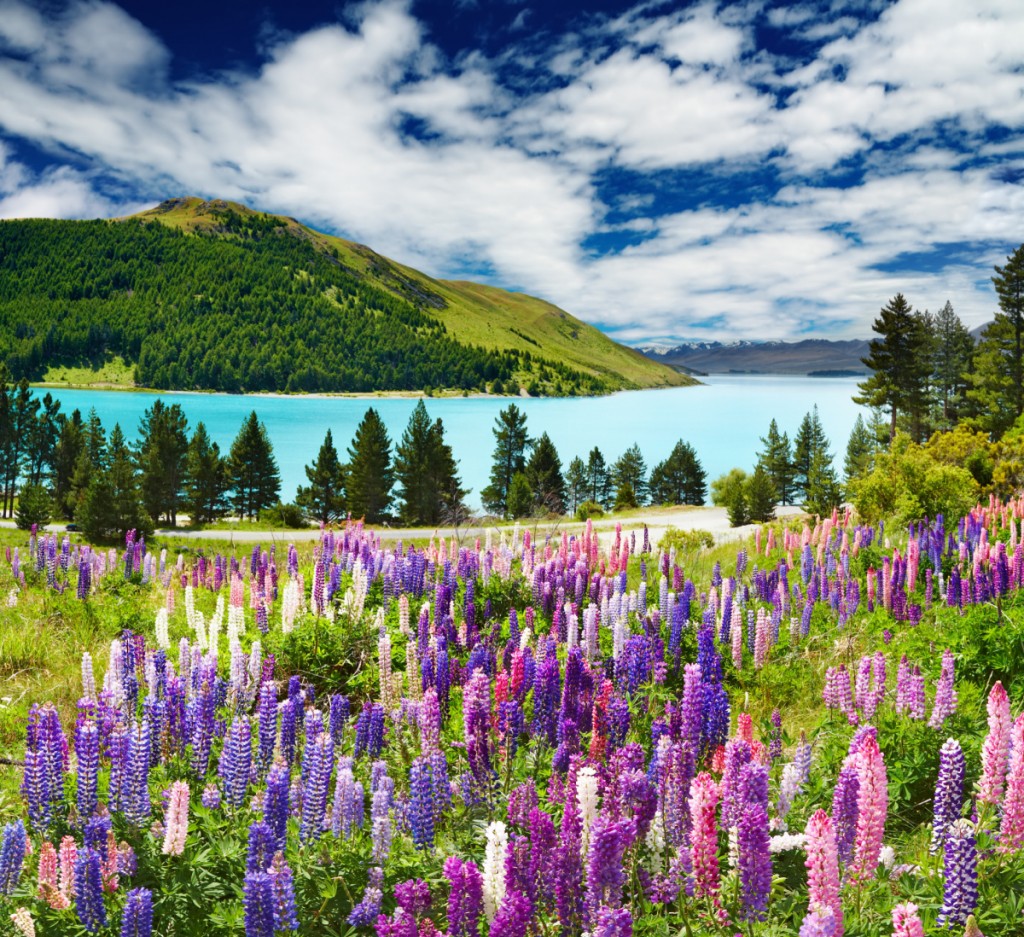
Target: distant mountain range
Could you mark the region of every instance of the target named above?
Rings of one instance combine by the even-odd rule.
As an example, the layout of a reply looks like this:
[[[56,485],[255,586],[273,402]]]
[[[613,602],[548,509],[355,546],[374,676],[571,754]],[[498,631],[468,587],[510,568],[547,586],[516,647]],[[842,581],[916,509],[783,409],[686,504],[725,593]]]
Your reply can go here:
[[[808,339],[795,342],[771,341],[766,342],[740,341],[727,343],[717,342],[690,342],[665,350],[649,348],[643,351],[650,359],[695,375],[722,373],[754,373],[825,376],[850,376],[867,374],[868,370],[861,360],[868,354],[869,340],[843,340]]]

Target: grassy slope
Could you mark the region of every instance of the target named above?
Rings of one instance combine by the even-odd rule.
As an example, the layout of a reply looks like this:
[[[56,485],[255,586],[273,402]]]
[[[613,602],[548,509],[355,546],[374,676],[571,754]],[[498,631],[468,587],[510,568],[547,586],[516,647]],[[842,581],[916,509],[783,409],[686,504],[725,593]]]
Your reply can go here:
[[[610,379],[624,388],[647,388],[691,385],[697,381],[611,340],[601,332],[546,301],[523,294],[471,282],[437,280],[381,256],[368,247],[338,237],[317,232],[288,217],[287,230],[296,237],[307,238],[324,249],[335,249],[342,264],[379,286],[420,304],[444,323],[447,330],[457,341],[490,349],[513,349],[568,363],[576,369]],[[232,209],[243,215],[252,211],[238,203],[222,201],[206,202],[194,197],[171,200],[133,217],[155,221],[188,231],[214,231],[219,223],[212,210]]]

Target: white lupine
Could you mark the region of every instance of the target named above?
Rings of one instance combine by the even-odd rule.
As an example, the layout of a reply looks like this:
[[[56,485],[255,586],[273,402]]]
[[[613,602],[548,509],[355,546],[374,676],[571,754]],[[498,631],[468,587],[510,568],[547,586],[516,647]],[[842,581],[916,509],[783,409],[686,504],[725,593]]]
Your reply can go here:
[[[238,641],[245,631],[244,607],[232,604],[228,606],[227,615],[227,626],[226,631],[229,647],[233,641]]]
[[[81,667],[83,694],[83,698],[95,701],[97,698],[94,671],[92,657],[88,652],[84,652],[82,656]]]
[[[168,611],[166,607],[162,607],[156,612],[155,627],[155,635],[158,646],[165,651],[170,649],[170,645],[168,631]]]
[[[299,585],[296,579],[290,578],[285,586],[283,591],[281,613],[282,632],[286,634],[293,630],[295,619],[299,611],[300,603],[300,594]]]
[[[666,843],[663,816],[660,807],[656,812],[645,836],[645,843],[648,849],[647,869],[653,874],[661,874],[664,865],[663,860]]]
[[[775,836],[771,836],[769,840],[769,851],[773,854],[805,848],[807,836],[802,833],[784,833]]]
[[[596,770],[590,765],[579,770],[577,774],[576,792],[577,802],[581,815],[582,839],[582,854],[586,855],[588,850],[589,832],[597,817],[599,804],[598,781]]]
[[[597,606],[591,603],[584,614],[584,648],[585,654],[588,660],[592,660],[597,656],[598,648],[598,611]]]
[[[408,597],[404,593],[399,599],[398,605],[399,611],[399,630],[403,635],[407,635],[411,634],[410,627],[410,617]]]
[[[571,649],[579,644],[578,638],[579,624],[576,614],[574,614],[572,604],[566,601],[564,609],[567,631],[567,648]]]
[[[483,870],[483,899],[484,911],[489,923],[493,922],[499,908],[505,896],[506,889],[505,874],[506,855],[508,842],[506,824],[501,821],[493,821],[486,827],[486,847]]]
[[[191,622],[199,647],[204,651],[208,650],[210,643],[208,637],[205,617],[202,612],[194,611]]]
[[[248,671],[251,683],[259,683],[262,673],[262,648],[260,640],[254,640],[251,646],[248,664]]]
[[[378,664],[379,684],[381,701],[386,713],[392,710],[394,701],[391,696],[393,686],[392,681],[392,657],[391,640],[387,633],[382,631],[378,640]]]
[[[520,650],[525,650],[530,644],[532,636],[531,629],[527,627],[522,630],[520,637],[519,646]]]
[[[186,586],[184,592],[184,601],[186,617],[186,622],[190,630],[195,631],[195,626],[194,621],[195,611],[194,590],[190,582]]]

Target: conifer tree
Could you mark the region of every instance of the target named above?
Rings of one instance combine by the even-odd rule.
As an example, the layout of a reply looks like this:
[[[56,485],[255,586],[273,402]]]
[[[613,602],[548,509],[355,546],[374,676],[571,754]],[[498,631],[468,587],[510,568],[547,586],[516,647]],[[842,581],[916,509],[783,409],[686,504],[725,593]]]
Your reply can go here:
[[[64,417],[60,410],[61,404],[48,392],[42,399],[42,409],[32,427],[28,450],[28,463],[26,467],[27,480],[30,484],[42,485],[53,466],[56,447]]]
[[[933,382],[935,387],[940,415],[941,427],[949,429],[956,423],[964,408],[975,348],[975,344],[971,335],[954,311],[951,303],[947,301],[934,318],[935,345]]]
[[[587,499],[588,478],[586,465],[580,457],[576,456],[571,460],[565,476],[568,507],[568,513],[574,515],[580,504]]]
[[[1000,310],[983,333],[976,352],[969,396],[977,405],[981,422],[994,438],[999,438],[1024,412],[1024,244],[1008,257],[1004,267],[995,267],[996,275],[993,279],[999,301]]]
[[[233,493],[232,502],[236,513],[240,519],[258,519],[260,512],[279,501],[280,477],[272,446],[265,425],[260,422],[254,409],[244,422],[232,445],[228,459],[228,463]]]
[[[193,525],[210,523],[225,515],[230,507],[227,495],[231,484],[227,462],[221,455],[219,445],[210,439],[204,423],[200,421],[197,425],[187,449],[184,506]]]
[[[816,453],[828,450],[828,442],[821,424],[817,404],[804,416],[794,441],[793,462],[793,483],[795,492],[805,497],[807,493],[812,462]]]
[[[826,448],[814,451],[811,463],[804,508],[809,513],[823,516],[828,514],[842,503],[842,488],[836,475],[831,456]]]
[[[507,517],[514,519],[529,516],[533,503],[533,495],[528,478],[524,472],[516,472],[513,476],[509,488],[507,500]]]
[[[53,515],[53,505],[49,493],[43,485],[29,482],[21,486],[15,513],[17,529],[28,530],[34,525],[41,527],[49,523]]]
[[[70,417],[61,420],[51,468],[50,482],[52,487],[56,514],[64,519],[71,520],[74,516],[76,506],[73,485],[77,462],[85,447],[83,422],[80,411],[75,409]]]
[[[163,518],[172,525],[177,525],[177,514],[184,495],[185,474],[189,443],[187,418],[179,404],[166,405],[159,398],[144,413],[140,422],[137,461],[140,474],[140,487],[144,506],[148,514],[155,519]]]
[[[526,453],[532,443],[526,429],[526,415],[513,403],[499,413],[493,432],[496,441],[489,484],[481,492],[482,503],[489,512],[503,517],[508,514],[508,493],[515,473],[525,471]]]
[[[534,504],[547,513],[560,514],[564,512],[566,499],[566,487],[561,468],[561,462],[556,449],[548,434],[544,432],[535,443],[524,472],[530,484]]]
[[[391,456],[391,441],[384,424],[376,410],[371,407],[366,412],[355,433],[352,444],[348,449],[347,500],[348,511],[352,516],[365,518],[367,523],[379,523],[385,519],[386,513],[392,501],[392,489],[394,482],[394,473]]]
[[[587,465],[587,499],[602,506],[607,506],[611,500],[611,480],[606,461],[599,447],[594,447],[589,454]]]
[[[844,465],[844,472],[847,483],[871,470],[874,455],[877,450],[877,443],[871,430],[865,423],[862,416],[858,415],[848,441]]]
[[[298,487],[296,501],[309,517],[323,524],[327,524],[342,516],[345,510],[344,486],[345,482],[345,468],[340,461],[338,454],[333,442],[332,432],[328,428],[315,462],[304,469],[309,485]]]
[[[692,446],[683,440],[678,440],[668,457],[652,470],[650,482],[650,493],[652,504],[676,504],[703,505],[707,495],[706,474]]]
[[[447,518],[456,518],[463,507],[463,500],[467,492],[461,485],[451,447],[445,442],[443,422],[440,418],[432,423],[422,398],[415,408],[396,450],[394,473],[399,487],[400,515],[403,523],[413,526],[431,526]]]
[[[772,418],[767,435],[760,440],[764,448],[758,455],[758,464],[762,465],[775,488],[777,500],[786,506],[792,502],[794,493],[794,461],[788,434],[779,432],[776,420]]]
[[[747,480],[745,488],[746,511],[750,521],[757,522],[766,522],[774,519],[777,490],[770,477],[762,464],[758,463],[751,476]]]
[[[647,494],[646,464],[638,445],[636,443],[624,452],[614,464],[611,471],[612,482],[616,490],[616,505],[621,501],[621,495],[627,487],[631,490],[636,507],[645,503]]]
[[[109,444],[109,467],[96,470],[85,490],[75,518],[87,538],[96,541],[112,541],[122,539],[128,530],[135,530],[141,536],[148,536],[153,530],[152,521],[142,505],[136,477],[134,461],[119,425],[115,425],[111,433]]]

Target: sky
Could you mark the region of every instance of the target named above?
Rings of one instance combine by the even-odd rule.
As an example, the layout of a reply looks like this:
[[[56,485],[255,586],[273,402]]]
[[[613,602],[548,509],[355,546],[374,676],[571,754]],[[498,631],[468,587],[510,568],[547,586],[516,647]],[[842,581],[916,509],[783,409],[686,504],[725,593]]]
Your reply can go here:
[[[666,347],[681,341],[868,337],[879,309],[899,291],[917,308],[935,311],[948,300],[969,327],[988,321],[997,307],[990,276],[1024,240],[1024,5],[1020,0],[834,0],[830,2],[570,2],[526,0],[373,0],[352,4],[312,0],[181,0],[176,2],[0,0],[0,217],[114,218],[180,195],[233,199],[350,238],[434,276],[480,280],[546,298],[629,344]]]

